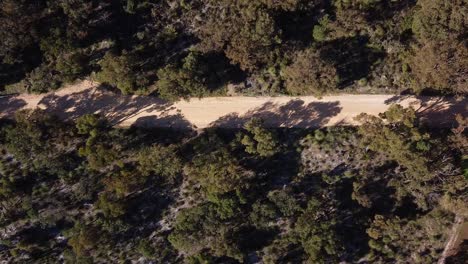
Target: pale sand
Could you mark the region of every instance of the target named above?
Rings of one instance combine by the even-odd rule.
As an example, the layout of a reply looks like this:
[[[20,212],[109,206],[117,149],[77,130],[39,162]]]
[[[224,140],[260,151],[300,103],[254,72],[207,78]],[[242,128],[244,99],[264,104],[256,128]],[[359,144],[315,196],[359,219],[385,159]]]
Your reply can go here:
[[[74,119],[82,115],[92,113],[99,113],[105,116],[115,125],[126,127],[133,125],[151,127],[202,128],[216,126],[229,128],[242,126],[245,121],[253,117],[259,117],[264,119],[267,125],[275,127],[312,127],[342,125],[359,125],[353,118],[362,113],[377,115],[385,111],[393,103],[398,103],[404,106],[411,105],[417,109],[419,114],[428,124],[438,126],[453,126],[455,113],[467,114],[467,98],[422,97],[385,95],[346,95],[326,96],[320,99],[311,96],[289,97],[285,96],[275,97],[214,97],[198,99],[182,100],[174,103],[166,102],[158,98],[146,96],[131,96],[117,95],[105,90],[97,88],[99,84],[86,80],[65,87],[55,92],[41,95],[21,95],[0,97],[0,117],[12,117],[17,110],[40,108],[55,114],[64,119]]]

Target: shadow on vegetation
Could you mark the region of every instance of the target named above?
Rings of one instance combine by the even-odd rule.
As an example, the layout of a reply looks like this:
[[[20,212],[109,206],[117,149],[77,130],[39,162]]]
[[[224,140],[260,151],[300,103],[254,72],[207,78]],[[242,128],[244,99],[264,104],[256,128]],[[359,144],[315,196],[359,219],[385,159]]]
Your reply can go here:
[[[323,47],[320,54],[323,59],[332,63],[336,68],[340,80],[339,87],[342,88],[353,84],[353,82],[369,75],[372,66],[380,60],[384,58],[385,53],[379,50],[367,46],[369,38],[360,36],[350,38],[342,38],[330,42]]]
[[[236,128],[240,128],[248,121],[253,118],[261,118],[267,127],[299,127],[303,128],[318,127],[327,123],[330,118],[339,114],[342,108],[338,101],[334,102],[313,102],[307,105],[305,104],[303,100],[295,99],[283,105],[269,102],[258,108],[252,110],[241,116],[236,113],[232,113],[222,117],[210,124],[210,126],[219,127]]]
[[[29,72],[40,65],[42,60],[42,54],[40,51],[39,45],[30,45],[23,50],[21,54],[17,54],[16,60],[23,62],[21,63],[8,64],[6,63],[0,63],[0,91],[2,91],[5,87],[7,85],[16,83],[22,80],[26,75]]]
[[[403,1],[374,1],[378,3],[372,8],[367,10],[365,14],[366,20],[372,23],[378,21],[383,21],[392,18],[396,14],[406,9],[410,9],[415,6],[417,1],[413,0],[405,0]]]
[[[12,118],[16,112],[26,106],[26,102],[24,100],[15,98],[16,97],[8,96],[0,96],[0,117]]]
[[[137,119],[137,123],[143,126],[158,125],[164,126],[166,125],[176,127],[190,127],[189,122],[184,119],[181,114],[172,115],[168,112],[173,110],[172,103],[155,97],[116,95],[99,87],[96,89],[91,89],[65,96],[49,95],[43,98],[38,104],[48,109],[47,111],[63,119],[69,120],[73,120],[83,115],[88,114],[99,113],[108,119],[111,125],[118,125],[125,121],[146,112],[160,111],[161,115],[159,117],[154,115],[149,117],[144,117]]]
[[[314,26],[318,23],[316,18],[319,8],[311,10],[303,11],[293,11],[281,12],[276,18],[278,25],[281,29],[283,33],[283,37],[288,40],[297,41],[301,41],[305,45],[310,44],[312,40],[311,35]]]
[[[205,73],[203,77],[208,87],[209,91],[213,92],[219,89],[228,83],[240,83],[246,79],[246,73],[240,69],[239,65],[232,65],[227,57],[223,53],[215,52],[209,52],[204,54],[201,60],[201,70]]]
[[[460,114],[466,116],[468,112],[468,98],[444,97],[413,96],[411,95],[402,95],[400,96],[394,96],[386,100],[384,104],[397,104],[410,99],[416,99],[422,103],[415,105],[416,115],[420,118],[422,122],[428,125],[436,125],[440,127],[451,127],[456,125],[455,115]]]

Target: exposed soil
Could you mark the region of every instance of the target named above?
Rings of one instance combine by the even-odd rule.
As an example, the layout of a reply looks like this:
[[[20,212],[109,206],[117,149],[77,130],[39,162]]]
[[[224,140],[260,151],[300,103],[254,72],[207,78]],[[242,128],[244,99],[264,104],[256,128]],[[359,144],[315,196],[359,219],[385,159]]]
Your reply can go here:
[[[74,119],[85,114],[94,113],[99,113],[105,116],[115,125],[127,127],[133,125],[147,127],[170,127],[184,129],[198,129],[214,126],[233,128],[240,127],[248,120],[253,117],[259,117],[265,120],[266,124],[272,127],[314,127],[340,125],[358,125],[353,118],[363,112],[375,115],[385,111],[393,103],[398,103],[404,106],[412,105],[418,110],[418,114],[428,123],[435,126],[453,126],[455,113],[466,113],[468,102],[467,98],[439,97],[426,97],[387,95],[352,95],[348,94],[329,96],[318,99],[312,96],[290,97],[285,96],[273,97],[214,97],[198,99],[183,100],[176,102],[170,102],[148,96],[131,96],[115,94],[88,80],[84,80],[65,87],[55,92],[40,95],[24,94],[0,97],[0,117],[12,117],[17,110],[41,108],[64,119]]]

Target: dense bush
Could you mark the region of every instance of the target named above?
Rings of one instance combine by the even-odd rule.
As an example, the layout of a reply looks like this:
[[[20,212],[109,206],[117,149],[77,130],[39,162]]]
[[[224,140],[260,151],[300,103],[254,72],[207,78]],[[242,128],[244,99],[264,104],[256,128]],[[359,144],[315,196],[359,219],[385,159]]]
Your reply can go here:
[[[3,41],[0,45],[0,88],[2,92],[32,92],[41,93],[56,89],[65,83],[89,76],[96,76],[99,81],[119,89],[124,93],[139,93],[150,94],[171,100],[225,93],[227,84],[234,84],[247,94],[267,94],[320,95],[335,92],[337,87],[352,92],[397,92],[411,88],[415,94],[429,90],[445,94],[466,93],[466,52],[467,8],[463,0],[403,0],[399,1],[381,0],[344,1],[304,0],[273,1],[269,0],[147,1],[117,1],[107,2],[90,0],[60,1],[4,0],[0,6],[0,35]],[[187,65],[186,60],[197,61],[196,65]]]
[[[0,223],[3,238],[0,242],[0,257],[13,263],[28,258],[31,263],[57,262],[63,257],[68,262],[90,263],[99,262],[117,262],[122,259],[172,263],[210,261],[217,263],[243,263],[254,254],[265,263],[332,263],[343,261],[353,263],[363,259],[381,263],[431,263],[437,261],[450,236],[451,225],[468,215],[466,184],[466,120],[458,116],[459,126],[451,130],[432,131],[421,125],[413,109],[395,105],[378,117],[362,115],[358,118],[364,124],[357,128],[330,128],[307,131],[269,129],[255,119],[239,130],[209,130],[194,137],[161,130],[119,129],[110,127],[105,120],[96,115],[85,115],[73,123],[65,123],[42,112],[19,112],[15,120],[0,122]]]

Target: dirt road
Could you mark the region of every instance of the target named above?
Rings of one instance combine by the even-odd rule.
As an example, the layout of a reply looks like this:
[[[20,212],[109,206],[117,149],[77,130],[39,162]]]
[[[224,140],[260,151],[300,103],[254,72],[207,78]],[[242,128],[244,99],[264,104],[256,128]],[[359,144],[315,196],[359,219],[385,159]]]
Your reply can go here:
[[[99,113],[107,117],[114,125],[123,126],[169,127],[180,128],[204,128],[212,126],[217,126],[230,128],[239,127],[246,121],[253,117],[259,117],[264,119],[267,125],[277,127],[311,127],[356,124],[353,118],[363,112],[376,115],[384,111],[393,103],[399,103],[405,106],[412,105],[418,110],[418,114],[429,124],[437,126],[449,126],[453,125],[455,113],[467,113],[468,99],[463,99],[432,97],[413,97],[385,95],[348,95],[327,96],[319,100],[311,96],[293,97],[215,97],[199,99],[184,100],[173,103],[149,96],[130,96],[118,95],[100,88],[97,84],[86,80],[63,88],[57,92],[40,95],[28,95],[6,96],[0,98],[0,117],[12,117],[17,110],[40,108],[55,114],[64,119],[74,119],[82,115],[90,113]]]

